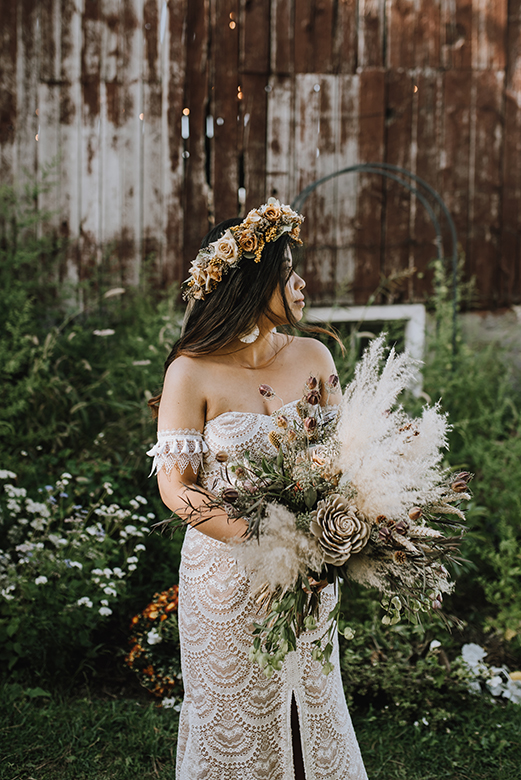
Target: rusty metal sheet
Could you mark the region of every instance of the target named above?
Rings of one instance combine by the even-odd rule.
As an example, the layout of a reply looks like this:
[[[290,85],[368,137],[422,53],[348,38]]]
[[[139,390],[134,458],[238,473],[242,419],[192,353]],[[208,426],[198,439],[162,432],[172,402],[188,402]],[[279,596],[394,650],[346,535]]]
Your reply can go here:
[[[212,67],[213,75],[212,88],[215,122],[213,185],[215,219],[217,223],[225,219],[238,215],[239,163],[237,152],[239,133],[238,123],[239,93],[238,69],[239,57],[239,0],[214,0],[212,19],[213,52]]]
[[[390,163],[414,172],[416,164],[415,154],[417,145],[413,131],[413,122],[417,117],[417,113],[413,111],[413,103],[417,94],[414,90],[414,80],[408,71],[401,69],[387,71],[386,88],[386,162]],[[411,208],[416,206],[408,189],[391,179],[385,179],[384,186],[385,199],[384,250],[382,261],[382,273],[387,278],[399,271],[403,271],[410,267],[411,242],[414,238],[411,234]]]
[[[185,85],[187,81],[186,56],[188,0],[179,0],[161,8],[159,43],[162,66],[162,155],[163,229],[165,252],[160,268],[161,280],[164,285],[185,279],[188,265],[192,258],[184,252],[184,226],[190,222],[193,231],[196,227],[202,233],[207,223],[206,198],[204,202],[204,218],[201,225],[196,224],[196,214],[190,214],[190,219],[185,219],[187,194],[184,189],[185,167],[190,158],[184,159],[181,135],[181,119],[183,108],[190,107],[191,101],[185,97]],[[204,106],[199,110],[195,110],[193,115],[203,121]],[[208,85],[202,77],[203,89]],[[198,145],[195,149],[200,150],[201,140]],[[191,206],[197,205],[192,198]],[[204,190],[198,197],[206,195]]]
[[[0,17],[3,22],[0,28],[0,71],[2,75],[2,90],[0,90],[0,178],[6,184],[14,184],[16,148],[16,136],[18,125],[17,62],[18,45],[17,28],[17,7],[9,0],[0,0]]]
[[[507,22],[508,0],[473,0],[472,17],[472,44],[471,48],[473,69],[503,69],[505,65],[505,38]]]
[[[441,194],[454,219],[459,241],[464,251],[467,253],[469,180],[469,168],[471,133],[471,112],[472,74],[470,70],[453,69],[446,72],[443,79],[443,113],[440,170]]]
[[[353,282],[353,290],[354,302],[365,304],[378,285],[380,277],[382,227],[383,185],[380,177],[373,174],[361,174],[359,178],[358,203],[356,222],[356,264]],[[384,161],[385,137],[385,72],[381,69],[371,69],[360,72],[358,145],[360,162]]]
[[[473,109],[471,141],[471,178],[469,190],[469,228],[468,255],[466,263],[466,272],[470,277],[475,275],[477,282],[477,292],[482,304],[491,300],[495,306],[498,302],[499,269],[497,261],[500,245],[500,191],[502,182],[501,169],[501,160],[503,148],[502,127],[502,110],[503,74],[486,70],[475,72],[473,78]]]
[[[420,73],[416,76],[417,98],[415,109],[417,114],[416,125],[416,173],[436,190],[440,189],[439,173],[440,155],[442,99],[442,77],[440,72]],[[433,277],[430,263],[436,256],[435,231],[428,213],[421,204],[417,202],[416,213],[414,219],[414,262],[417,272],[413,279],[413,300],[421,301],[433,294]],[[448,235],[445,235],[445,255],[449,253]],[[438,217],[442,223],[442,229],[447,229],[438,212]]]
[[[387,35],[388,65],[393,68],[428,68],[439,67],[440,61],[440,17],[441,13],[440,0],[400,0],[388,4],[387,29]]]
[[[356,73],[357,63],[357,0],[342,0],[333,3],[333,14],[332,18],[333,38],[331,55],[332,59],[332,69],[334,73],[351,74]]]
[[[521,0],[513,0],[510,4],[506,45],[507,58],[506,73],[504,119],[504,145],[502,171],[503,175],[501,225],[501,248],[499,255],[500,274],[498,282],[499,305],[508,305],[515,301],[521,300]]]
[[[270,67],[270,25],[271,21],[270,4],[262,0],[240,0],[241,4],[239,22],[241,27],[240,34],[240,60],[239,67],[241,73],[252,74],[264,74],[266,86]]]
[[[196,255],[202,238],[208,230],[211,220],[214,216],[209,196],[209,180],[213,173],[215,147],[214,142],[208,143],[208,149],[211,156],[207,161],[207,147],[205,133],[206,117],[208,113],[216,118],[212,92],[210,97],[209,79],[208,42],[210,31],[210,0],[190,0],[186,6],[186,33],[185,56],[189,59],[184,86],[184,105],[190,112],[189,117],[190,137],[185,140],[184,159],[183,183],[184,189],[184,211],[186,215],[183,225],[183,253],[184,279],[191,261]],[[174,113],[175,105],[170,104],[169,113],[169,139],[171,158],[184,146],[181,137],[181,112]],[[171,89],[176,87],[171,79]]]
[[[266,158],[266,189],[267,195],[277,197],[283,202],[289,203],[298,191],[298,186],[293,182],[295,157],[294,150],[295,142],[294,81],[291,76],[271,76],[269,84],[267,115]]]
[[[328,73],[333,71],[332,55],[333,51],[333,3],[322,0],[294,0],[294,22],[295,34],[294,53],[295,73]]]
[[[441,36],[442,42],[442,66],[449,69],[470,69],[472,60],[472,36],[473,0],[442,0]]]
[[[293,20],[294,6],[294,0],[271,0],[271,69],[272,73],[282,75],[287,75],[294,72],[294,25]]]
[[[359,0],[358,54],[357,60],[358,66],[363,68],[384,66],[385,9],[386,0]]]

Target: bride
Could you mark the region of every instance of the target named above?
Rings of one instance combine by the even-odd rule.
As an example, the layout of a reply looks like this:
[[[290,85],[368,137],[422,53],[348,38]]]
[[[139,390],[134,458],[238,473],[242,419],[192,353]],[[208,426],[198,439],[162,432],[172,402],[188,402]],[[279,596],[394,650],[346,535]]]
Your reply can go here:
[[[260,615],[245,572],[234,562],[229,543],[238,543],[247,529],[247,520],[230,521],[225,512],[205,505],[205,494],[195,484],[210,492],[219,486],[221,462],[237,459],[247,451],[252,458],[274,453],[267,436],[277,426],[275,410],[291,421],[310,373],[324,384],[336,370],[328,349],[316,339],[289,336],[275,329],[279,326],[297,326],[303,316],[305,282],[292,267],[291,246],[299,242],[301,216],[272,198],[245,218],[227,220],[210,231],[191,267],[184,294],[188,302],[182,333],[168,358],[162,394],[150,402],[158,409],[158,442],[149,454],[153,456],[161,497],[170,509],[189,521],[188,504],[196,508],[205,522],[187,526],[179,574],[179,623],[185,696],[180,716],[176,778],[184,780],[368,780],[345,701],[339,667],[338,642],[331,659],[335,670],[325,677],[320,663],[312,660],[310,644],[324,630],[326,617],[337,601],[332,584],[323,589],[320,625],[299,639],[297,650],[288,654],[281,670],[268,679],[260,667],[249,660],[253,622]],[[262,384],[270,386],[277,395],[259,393]]]

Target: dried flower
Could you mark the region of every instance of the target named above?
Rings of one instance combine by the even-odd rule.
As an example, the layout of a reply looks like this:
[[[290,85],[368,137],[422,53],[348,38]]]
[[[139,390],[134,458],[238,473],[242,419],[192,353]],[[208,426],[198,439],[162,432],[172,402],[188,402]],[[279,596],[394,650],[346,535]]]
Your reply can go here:
[[[395,524],[394,529],[395,532],[402,535],[406,534],[407,530],[408,530],[409,526],[407,522],[403,520],[400,520]]]
[[[297,404],[296,409],[298,414],[301,419],[305,419],[307,416],[308,409],[307,404],[302,401],[303,400],[299,400]]]
[[[454,476],[454,481],[464,480],[467,483],[471,480],[472,476],[472,474],[466,471],[462,471],[455,475]]]
[[[306,388],[307,386],[308,390],[312,390],[316,389],[318,385],[318,381],[317,378],[311,375],[308,379],[306,383]]]
[[[338,375],[334,374],[331,374],[328,379],[326,383],[327,389],[331,391],[335,390],[339,385],[339,379]]]
[[[327,452],[325,446],[320,445],[313,449],[311,455],[312,461],[316,464],[320,466],[324,466],[327,461]]]
[[[465,492],[467,488],[467,483],[466,481],[462,479],[458,479],[458,480],[453,481],[450,486],[453,491],[458,493]]]
[[[393,553],[393,558],[395,562],[401,565],[405,564],[407,559],[406,553],[401,550],[397,551]]]
[[[295,430],[291,429],[287,432],[287,439],[289,443],[293,443],[297,438],[297,434]]]
[[[318,539],[320,545],[325,553],[324,558],[325,562],[335,565],[342,565],[351,555],[361,551],[369,539],[371,526],[357,516],[355,507],[348,502],[346,498],[338,494],[332,494],[325,499],[319,501],[310,524],[310,530]]]
[[[303,424],[306,433],[309,434],[313,433],[316,430],[317,426],[317,422],[315,418],[313,417],[306,417]]]
[[[228,454],[224,451],[220,451],[216,453],[215,457],[216,461],[220,463],[224,463],[227,462],[228,458]]]
[[[276,420],[278,427],[285,429],[288,425],[288,419],[285,415],[281,414],[279,414],[276,419]]]
[[[316,390],[310,390],[308,394],[306,396],[306,401],[313,406],[317,406],[320,402],[321,396],[319,391],[315,389]]]
[[[378,534],[380,539],[385,541],[389,540],[392,536],[392,532],[391,532],[390,528],[389,528],[385,526],[380,528]]]
[[[244,479],[246,475],[246,472],[244,468],[238,465],[235,469],[235,476],[239,479]]]
[[[276,395],[273,389],[269,385],[265,384],[261,384],[258,389],[260,394],[264,397],[270,399],[274,397]]]
[[[385,523],[387,519],[385,515],[380,514],[380,515],[377,516],[375,520],[376,524],[382,524],[384,521]]]
[[[239,497],[239,493],[235,488],[231,487],[226,487],[222,492],[222,497],[225,502],[232,504],[236,502]]]
[[[273,430],[269,432],[268,437],[269,440],[272,445],[273,446],[278,449],[281,445],[281,441],[280,437],[276,431]]]
[[[422,516],[422,509],[418,507],[414,507],[409,510],[409,511],[408,515],[411,520],[415,521],[419,520]]]

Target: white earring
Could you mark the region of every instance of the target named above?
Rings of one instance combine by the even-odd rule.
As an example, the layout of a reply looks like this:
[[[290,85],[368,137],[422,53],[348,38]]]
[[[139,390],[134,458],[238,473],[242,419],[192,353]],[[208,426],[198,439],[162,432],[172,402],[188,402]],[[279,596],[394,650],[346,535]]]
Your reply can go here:
[[[255,325],[252,331],[243,335],[239,337],[239,340],[244,343],[248,344],[252,343],[256,341],[260,334],[259,326]]]

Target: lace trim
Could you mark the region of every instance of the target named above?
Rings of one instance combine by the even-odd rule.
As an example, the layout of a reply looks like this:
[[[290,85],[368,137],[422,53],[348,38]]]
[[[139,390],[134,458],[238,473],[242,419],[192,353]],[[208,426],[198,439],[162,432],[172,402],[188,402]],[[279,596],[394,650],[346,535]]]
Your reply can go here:
[[[158,430],[158,441],[146,454],[154,458],[150,475],[157,474],[163,468],[168,476],[175,467],[182,475],[189,464],[196,475],[202,465],[204,453],[208,452],[208,447],[201,433],[195,429]]]

